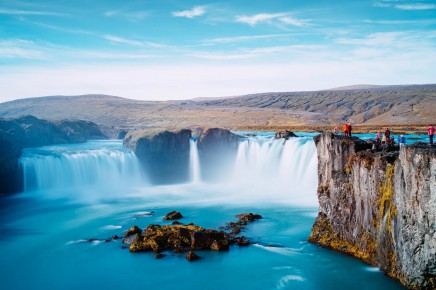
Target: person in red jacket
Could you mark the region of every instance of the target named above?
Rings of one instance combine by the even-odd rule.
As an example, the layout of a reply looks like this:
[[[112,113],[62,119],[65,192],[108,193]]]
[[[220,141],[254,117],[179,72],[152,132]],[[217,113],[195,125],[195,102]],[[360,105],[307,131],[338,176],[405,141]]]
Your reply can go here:
[[[428,128],[428,133],[429,137],[430,145],[433,145],[433,137],[435,129],[434,129],[433,125],[430,125]]]
[[[349,129],[348,124],[344,124],[343,128],[344,130],[344,134],[345,136],[349,136]]]

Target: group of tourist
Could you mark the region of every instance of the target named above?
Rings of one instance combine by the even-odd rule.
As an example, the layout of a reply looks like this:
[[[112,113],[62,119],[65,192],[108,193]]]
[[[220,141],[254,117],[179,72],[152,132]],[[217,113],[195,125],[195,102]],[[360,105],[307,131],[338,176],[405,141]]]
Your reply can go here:
[[[395,144],[393,135],[391,138],[391,132],[387,126],[383,134],[380,130],[376,135],[375,138],[375,144],[379,145],[384,144]],[[352,127],[351,123],[346,123],[343,125],[344,135],[350,137],[351,137]],[[433,145],[433,138],[435,130],[432,124],[428,128],[429,141],[430,145]],[[400,135],[398,139],[398,142],[401,146],[401,144],[405,144],[406,141],[404,135]],[[336,126],[333,131],[335,134],[339,133],[339,128]]]
[[[379,145],[384,144],[395,144],[393,135],[391,138],[391,132],[388,127],[386,127],[384,133],[383,133],[380,131],[377,132],[375,139],[375,143]],[[400,135],[399,140],[398,140],[400,144],[405,143],[405,137],[402,135]]]

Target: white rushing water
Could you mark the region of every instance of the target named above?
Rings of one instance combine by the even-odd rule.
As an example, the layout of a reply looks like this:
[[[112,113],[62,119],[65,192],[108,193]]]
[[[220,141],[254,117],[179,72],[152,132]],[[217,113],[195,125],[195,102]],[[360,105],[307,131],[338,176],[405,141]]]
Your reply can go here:
[[[132,151],[124,149],[119,141],[91,141],[81,144],[69,144],[36,148],[29,148],[24,150],[20,162],[23,170],[24,188],[24,192],[43,192],[47,194],[53,193],[59,196],[61,192],[72,192],[97,195],[110,195],[110,193],[121,190],[127,186],[144,184],[144,177],[141,173],[140,165],[138,160]]]
[[[316,149],[312,138],[308,137],[274,140],[272,136],[241,138],[232,169],[221,172],[224,177],[222,182],[211,184],[202,181],[199,155],[196,140],[190,140],[190,179],[184,184],[161,186],[152,186],[145,182],[146,178],[134,153],[123,147],[121,141],[93,141],[82,144],[73,144],[25,149],[20,160],[24,175],[24,187],[26,192],[41,192],[46,196],[52,195],[56,197],[65,196],[79,198],[84,196],[91,200],[103,197],[134,195],[146,196],[150,201],[182,202],[201,203],[224,203],[231,204],[251,202],[256,203],[269,201],[308,205],[316,205],[317,169]]]
[[[192,183],[196,184],[200,183],[201,179],[200,166],[199,156],[198,152],[197,141],[191,139],[190,142],[190,174],[192,182]]]

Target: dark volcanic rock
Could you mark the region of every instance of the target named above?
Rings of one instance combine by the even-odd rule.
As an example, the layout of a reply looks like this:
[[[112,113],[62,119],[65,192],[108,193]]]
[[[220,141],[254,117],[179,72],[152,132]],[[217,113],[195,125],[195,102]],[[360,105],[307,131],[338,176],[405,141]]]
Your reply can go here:
[[[142,132],[129,132],[124,139],[124,145],[134,151],[143,166],[147,172],[152,182],[157,184],[186,182],[190,177],[189,166],[191,130],[182,130],[175,132],[165,131],[153,134]]]
[[[211,181],[218,180],[221,178],[226,178],[226,173],[230,172],[233,167],[236,154],[237,154],[239,136],[225,129],[217,128],[211,128],[202,133],[198,141],[198,148],[201,165],[201,175],[203,180]]]
[[[180,212],[176,211],[173,211],[167,214],[162,218],[165,220],[175,220],[183,218],[182,214]]]
[[[279,139],[282,138],[287,139],[291,137],[299,137],[296,134],[291,131],[287,130],[283,131],[280,131],[275,133],[275,139]]]
[[[195,250],[203,250],[226,251],[230,250],[228,246],[236,243],[241,246],[247,246],[251,243],[243,237],[238,237],[233,227],[228,226],[224,227],[226,231],[218,231],[210,229],[205,229],[199,226],[192,224],[185,225],[181,224],[163,225],[149,225],[142,233],[138,233],[140,229],[135,226],[128,231],[129,235],[122,242],[130,242],[130,252],[151,252],[159,253],[163,251],[172,251],[177,254]],[[240,217],[237,223],[232,223],[237,225],[238,232],[249,222],[254,221],[262,217],[259,215],[250,213],[238,215]]]

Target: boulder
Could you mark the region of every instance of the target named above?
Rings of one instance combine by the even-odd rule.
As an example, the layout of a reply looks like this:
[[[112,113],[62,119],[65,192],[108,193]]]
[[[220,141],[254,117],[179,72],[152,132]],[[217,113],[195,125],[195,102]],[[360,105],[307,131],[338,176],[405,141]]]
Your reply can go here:
[[[287,130],[283,131],[280,131],[275,133],[275,139],[280,139],[282,138],[287,139],[291,137],[299,137],[296,134],[291,131]]]
[[[195,252],[191,251],[187,253],[186,258],[187,260],[191,262],[196,260],[200,259],[200,255],[199,257]]]
[[[172,212],[166,214],[163,218],[165,220],[175,220],[183,218],[182,214],[180,212],[176,211],[172,211]]]
[[[128,229],[124,235],[126,237],[136,234],[141,234],[142,232],[142,230],[138,227],[136,225],[132,226],[129,230]]]

